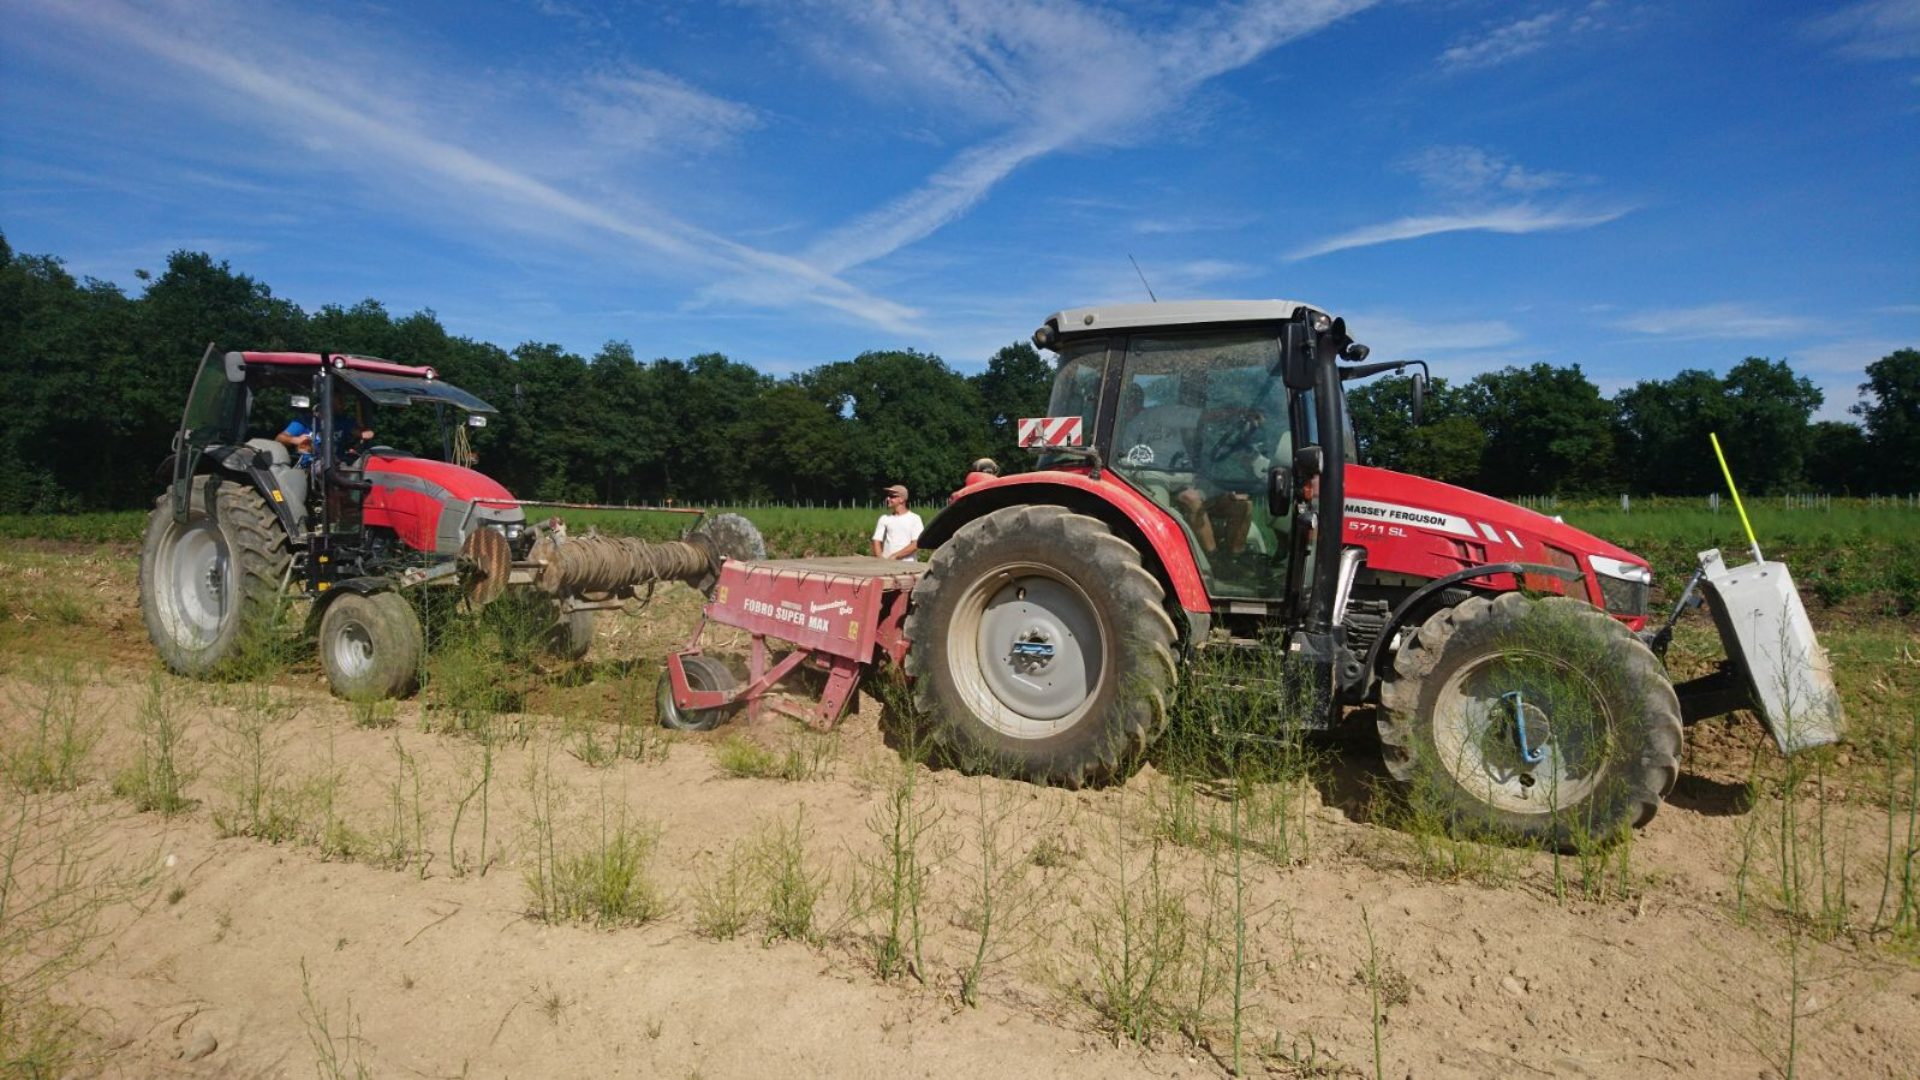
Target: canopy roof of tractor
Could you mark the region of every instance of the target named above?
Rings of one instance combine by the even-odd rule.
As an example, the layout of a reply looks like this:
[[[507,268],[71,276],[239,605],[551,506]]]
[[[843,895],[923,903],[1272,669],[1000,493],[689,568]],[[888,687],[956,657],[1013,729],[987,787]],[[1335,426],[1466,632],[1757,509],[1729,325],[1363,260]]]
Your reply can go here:
[[[437,379],[437,372],[432,367],[405,365],[375,357],[353,355],[280,352],[242,352],[245,364],[287,369],[316,368],[329,361],[341,378],[376,405],[403,406],[418,403],[451,405],[472,413],[497,414],[498,410],[473,394]]]

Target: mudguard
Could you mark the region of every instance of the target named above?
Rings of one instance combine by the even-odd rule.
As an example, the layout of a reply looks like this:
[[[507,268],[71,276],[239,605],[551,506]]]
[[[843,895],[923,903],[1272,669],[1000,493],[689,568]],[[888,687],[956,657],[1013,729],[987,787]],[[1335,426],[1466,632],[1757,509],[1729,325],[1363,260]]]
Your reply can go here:
[[[1170,513],[1108,471],[1096,479],[1087,473],[1047,470],[994,478],[962,488],[926,528],[918,544],[924,550],[935,550],[968,522],[995,510],[1014,505],[1060,505],[1113,522],[1123,522],[1133,535],[1127,538],[1144,547],[1171,588],[1181,609],[1197,615],[1211,615],[1212,607],[1185,532]]]

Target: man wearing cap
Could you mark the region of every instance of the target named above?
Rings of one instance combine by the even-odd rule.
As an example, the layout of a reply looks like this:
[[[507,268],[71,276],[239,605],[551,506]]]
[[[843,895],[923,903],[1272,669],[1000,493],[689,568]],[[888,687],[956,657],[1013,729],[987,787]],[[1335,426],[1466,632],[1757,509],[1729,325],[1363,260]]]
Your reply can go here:
[[[896,484],[883,489],[886,499],[887,512],[879,518],[872,539],[872,554],[879,557],[913,560],[918,552],[917,542],[923,530],[923,523],[919,516],[908,509],[908,488]]]

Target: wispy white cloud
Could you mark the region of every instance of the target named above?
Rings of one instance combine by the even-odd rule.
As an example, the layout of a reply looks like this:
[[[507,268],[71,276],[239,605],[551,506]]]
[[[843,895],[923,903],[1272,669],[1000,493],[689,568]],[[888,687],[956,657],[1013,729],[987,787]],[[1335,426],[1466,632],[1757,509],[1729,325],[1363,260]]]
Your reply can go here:
[[[1437,62],[1444,71],[1464,71],[1491,68],[1540,52],[1557,43],[1585,35],[1606,25],[1610,12],[1609,0],[1593,0],[1586,4],[1545,11],[1488,27],[1470,36],[1460,38],[1440,54]]]
[[[1440,56],[1441,66],[1453,69],[1469,69],[1495,66],[1541,50],[1548,44],[1550,33],[1563,17],[1561,12],[1548,12],[1540,15],[1513,21],[1486,31],[1479,36],[1449,47]]]
[[[884,257],[954,221],[1021,166],[1064,149],[1114,144],[1136,136],[1145,125],[1183,106],[1198,87],[1283,45],[1371,5],[1375,0],[1254,0],[1207,9],[1185,9],[1171,30],[1147,30],[1129,23],[1115,11],[1069,0],[900,3],[879,7],[857,0],[815,0],[795,13],[828,68],[891,98],[907,93],[961,112],[978,122],[1010,129],[961,151],[916,188],[832,231],[809,247],[806,258],[834,274]]]
[[[626,150],[656,150],[669,145],[677,152],[718,147],[759,126],[761,119],[753,108],[706,93],[672,76],[657,71],[639,70],[593,77],[568,95],[587,135],[601,145]]]
[[[1401,167],[1417,176],[1426,187],[1445,194],[1471,196],[1495,193],[1527,195],[1566,186],[1576,180],[1570,174],[1527,169],[1483,148],[1464,145],[1431,146],[1409,156]]]
[[[1350,249],[1456,232],[1480,231],[1514,235],[1591,227],[1611,221],[1631,212],[1631,207],[1567,201],[1565,197],[1544,202],[1539,198],[1558,189],[1593,182],[1570,174],[1527,168],[1487,149],[1466,145],[1431,146],[1407,156],[1399,164],[1400,171],[1413,175],[1442,204],[1436,210],[1360,227],[1296,249],[1286,257],[1296,261]]]
[[[1615,220],[1631,211],[1627,208],[1584,210],[1519,205],[1484,210],[1406,217],[1353,230],[1295,250],[1288,255],[1289,260],[1296,261],[1346,250],[1455,232],[1481,231],[1513,235],[1591,227]]]
[[[1827,15],[1810,20],[1806,26],[1809,36],[1833,46],[1840,55],[1863,60],[1882,60],[1920,57],[1920,3],[1913,0],[1864,0]]]
[[[590,198],[524,171],[506,156],[488,152],[485,141],[467,143],[442,133],[430,102],[399,97],[390,88],[356,78],[357,73],[383,69],[329,63],[315,68],[313,41],[291,42],[257,30],[256,16],[209,10],[196,20],[162,19],[116,0],[67,5],[44,0],[34,6],[93,40],[131,46],[193,76],[182,83],[208,95],[209,105],[276,136],[294,138],[389,181],[400,179],[441,193],[450,208],[504,229],[531,231],[563,224],[596,245],[638,245],[689,270],[721,276],[743,275],[780,283],[771,293],[786,303],[816,302],[849,318],[897,331],[912,327],[919,313],[903,305],[870,295],[808,261],[758,249],[687,223],[664,209],[628,195],[616,200]],[[628,96],[629,119],[650,102],[684,129],[697,118],[710,132],[749,123],[749,117],[667,78],[652,75],[610,88]]]
[[[1634,332],[1680,340],[1767,338],[1800,333],[1810,327],[1810,321],[1804,317],[1746,303],[1721,303],[1691,307],[1648,311],[1626,316],[1617,323]]]

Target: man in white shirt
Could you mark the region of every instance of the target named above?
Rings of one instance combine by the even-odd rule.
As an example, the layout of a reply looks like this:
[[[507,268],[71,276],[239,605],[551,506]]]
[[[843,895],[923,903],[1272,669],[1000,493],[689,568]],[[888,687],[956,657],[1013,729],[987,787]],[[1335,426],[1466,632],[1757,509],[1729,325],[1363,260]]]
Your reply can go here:
[[[923,530],[923,523],[919,516],[908,509],[908,489],[902,485],[893,485],[885,489],[887,512],[879,518],[872,539],[872,554],[879,557],[914,560],[918,550],[917,542]]]

